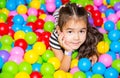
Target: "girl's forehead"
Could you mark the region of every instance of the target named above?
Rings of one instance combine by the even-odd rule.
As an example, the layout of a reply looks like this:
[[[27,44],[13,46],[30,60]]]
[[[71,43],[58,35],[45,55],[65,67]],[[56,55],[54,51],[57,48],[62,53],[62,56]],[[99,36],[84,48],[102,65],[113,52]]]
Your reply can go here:
[[[87,24],[85,20],[79,19],[75,20],[68,20],[64,26],[64,28],[87,28]]]

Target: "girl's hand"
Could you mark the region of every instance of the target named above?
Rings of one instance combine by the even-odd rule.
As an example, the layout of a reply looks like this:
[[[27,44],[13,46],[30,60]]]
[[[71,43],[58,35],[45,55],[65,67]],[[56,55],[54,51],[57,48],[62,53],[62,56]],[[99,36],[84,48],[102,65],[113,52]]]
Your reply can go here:
[[[59,43],[61,47],[65,49],[65,51],[69,52],[73,52],[73,50],[71,46],[70,47],[68,43],[67,45],[67,42],[65,40],[64,35],[65,34],[61,33],[58,38]]]
[[[94,55],[89,58],[91,60],[92,64],[92,65],[96,63],[98,59],[96,55]]]

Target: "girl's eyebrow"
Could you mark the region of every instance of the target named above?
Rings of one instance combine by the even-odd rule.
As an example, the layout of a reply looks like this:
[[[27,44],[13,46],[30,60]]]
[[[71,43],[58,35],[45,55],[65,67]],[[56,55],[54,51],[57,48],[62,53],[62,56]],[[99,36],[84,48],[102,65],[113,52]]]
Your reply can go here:
[[[65,30],[74,30],[74,28],[68,28]],[[88,28],[81,28],[81,30],[86,30]]]

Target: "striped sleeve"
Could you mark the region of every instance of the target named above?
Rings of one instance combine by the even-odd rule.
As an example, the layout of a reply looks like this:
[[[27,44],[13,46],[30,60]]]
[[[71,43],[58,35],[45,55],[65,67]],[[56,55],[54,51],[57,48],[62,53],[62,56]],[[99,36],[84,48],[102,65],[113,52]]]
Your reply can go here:
[[[54,31],[51,35],[50,40],[49,38],[49,43],[51,47],[56,49],[60,50],[61,48],[58,41],[58,35],[56,31]]]
[[[53,13],[53,17],[55,18],[55,27],[58,23],[59,13],[59,9],[58,9]]]

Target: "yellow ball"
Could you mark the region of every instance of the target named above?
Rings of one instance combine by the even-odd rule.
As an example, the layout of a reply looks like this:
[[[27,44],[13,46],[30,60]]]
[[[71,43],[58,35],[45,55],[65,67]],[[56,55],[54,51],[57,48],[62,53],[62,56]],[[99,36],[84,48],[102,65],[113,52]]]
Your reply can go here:
[[[35,51],[38,55],[42,55],[46,50],[46,45],[42,42],[36,42],[33,46],[33,50],[35,50]]]
[[[33,51],[35,50],[30,50],[24,54],[24,60],[29,63],[31,64],[35,63],[38,59],[39,57],[36,52]]]
[[[32,0],[30,3],[30,7],[32,8],[39,9],[40,7],[40,1],[38,0]]]
[[[71,62],[70,68],[77,67],[78,65],[78,59],[73,59]]]
[[[39,19],[41,19],[45,20],[45,19],[47,15],[45,14],[41,14],[39,17]]]
[[[97,49],[99,53],[103,54],[109,51],[109,44],[108,43],[104,41],[100,41],[97,45]]]
[[[25,72],[20,72],[16,74],[15,77],[16,78],[30,78],[29,74],[28,74]]]
[[[1,12],[7,15],[8,17],[9,12],[10,11],[6,8],[2,8]]]
[[[20,39],[24,39],[25,35],[25,32],[21,30],[20,30],[16,32],[15,31],[14,38],[15,40]]]
[[[18,14],[26,14],[27,12],[27,7],[24,5],[22,4],[18,6],[17,9]]]
[[[54,78],[66,78],[66,72],[65,72],[62,70],[57,70],[54,74]]]
[[[107,5],[107,4],[106,0],[103,0],[103,4],[106,5]]]
[[[71,73],[67,72],[66,75],[67,77],[65,78],[73,78],[73,75]]]
[[[0,23],[4,23],[6,22],[2,19],[0,19]]]
[[[53,57],[49,58],[48,62],[52,64],[55,68],[55,70],[59,69],[60,65],[60,60],[56,57]]]

